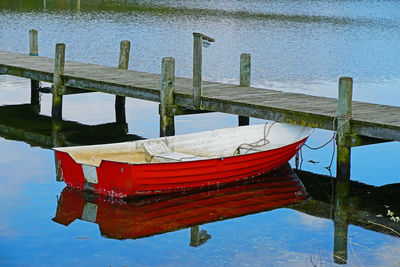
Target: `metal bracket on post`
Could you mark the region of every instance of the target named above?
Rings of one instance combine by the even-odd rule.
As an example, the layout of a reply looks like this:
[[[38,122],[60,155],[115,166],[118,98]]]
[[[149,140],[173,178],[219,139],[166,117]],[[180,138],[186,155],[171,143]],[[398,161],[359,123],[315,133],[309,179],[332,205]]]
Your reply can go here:
[[[200,33],[193,33],[194,38],[193,49],[193,107],[196,109],[200,109],[200,102],[202,82],[202,46],[208,47],[211,42],[215,42],[215,39],[212,38]]]

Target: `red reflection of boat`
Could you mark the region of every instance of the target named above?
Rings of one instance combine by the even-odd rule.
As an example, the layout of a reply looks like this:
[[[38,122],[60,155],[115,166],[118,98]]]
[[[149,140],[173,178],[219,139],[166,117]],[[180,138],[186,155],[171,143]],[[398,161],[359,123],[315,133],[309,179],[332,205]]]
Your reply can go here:
[[[288,162],[302,146],[312,132],[312,128],[281,123],[268,123],[264,125],[255,125],[229,128],[191,134],[113,144],[62,148],[56,148],[57,168],[68,186],[80,189],[88,189],[97,193],[119,198],[123,198],[140,194],[154,194],[167,193],[229,183],[261,175],[278,168]]]
[[[90,194],[68,187],[64,188],[59,199],[56,215],[53,221],[67,226],[76,219],[97,223],[103,236],[118,239],[134,239],[159,234],[206,223],[274,209],[302,202],[309,197],[304,187],[288,164],[283,167],[271,173],[267,176],[262,176],[249,180],[244,184],[237,184],[214,190],[187,193],[155,195],[143,198],[126,200],[111,198],[102,195]]]

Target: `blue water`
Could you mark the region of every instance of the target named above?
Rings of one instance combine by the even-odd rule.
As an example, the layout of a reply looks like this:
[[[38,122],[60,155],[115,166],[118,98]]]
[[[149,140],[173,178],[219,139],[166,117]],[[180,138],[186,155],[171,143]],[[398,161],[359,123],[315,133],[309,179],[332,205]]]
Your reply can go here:
[[[240,53],[247,52],[252,54],[252,86],[333,97],[337,97],[337,81],[340,76],[352,76],[354,80],[354,100],[393,105],[400,104],[399,32],[400,28],[400,2],[396,1],[216,1],[21,1],[3,0],[0,4],[0,49],[15,52],[28,53],[28,32],[32,27],[39,30],[39,55],[53,57],[56,42],[66,42],[66,56],[69,60],[116,66],[119,52],[119,42],[126,39],[132,41],[130,69],[159,73],[162,57],[171,56],[176,58],[176,72],[178,76],[192,77],[192,32],[201,32],[215,38],[216,42],[203,51],[203,76],[206,80],[238,83]],[[333,264],[333,220],[315,217],[291,208],[284,208],[233,219],[201,225],[213,238],[196,248],[190,246],[190,228],[141,239],[120,241],[102,237],[96,224],[77,220],[67,227],[53,222],[57,207],[57,199],[65,185],[55,181],[54,159],[52,150],[29,146],[24,142],[0,138],[0,266],[86,266],[91,265],[110,266],[243,266],[310,266],[312,261],[329,265]],[[352,149],[352,180],[376,186],[398,183],[400,175],[396,172],[399,144],[391,142]],[[399,238],[351,225],[348,231],[348,265],[392,266],[400,263]],[[94,93],[64,97],[63,119],[93,125],[114,121],[114,96]],[[127,99],[126,110],[129,132],[146,138],[157,137],[159,132],[158,104],[132,99]],[[234,126],[237,122],[237,117],[225,114],[204,114],[176,117],[176,134]],[[7,76],[0,76],[0,105],[30,103],[30,84],[28,80]],[[324,174],[330,174],[324,167],[329,165],[332,154],[332,143],[318,151],[303,150],[303,169]],[[316,130],[308,143],[313,146],[318,146],[331,138],[333,132]],[[51,97],[43,94],[41,114],[50,116]],[[335,175],[335,161],[331,171]],[[251,123],[262,123],[259,119]]]

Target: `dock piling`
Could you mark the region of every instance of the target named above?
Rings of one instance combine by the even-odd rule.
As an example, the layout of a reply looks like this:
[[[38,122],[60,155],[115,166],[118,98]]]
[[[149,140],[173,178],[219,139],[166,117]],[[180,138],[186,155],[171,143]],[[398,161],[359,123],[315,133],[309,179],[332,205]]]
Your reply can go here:
[[[250,85],[251,69],[251,55],[246,53],[242,53],[240,57],[240,86],[247,87],[251,86]],[[238,118],[238,125],[240,126],[249,125],[250,121],[249,117],[239,115]]]
[[[175,62],[174,58],[170,57],[162,58],[161,84],[160,97],[160,137],[167,136],[171,136],[175,134],[174,117],[170,115],[170,111],[174,104],[175,77]]]
[[[127,70],[128,68],[129,62],[130,46],[130,42],[126,40],[120,42],[120,51],[118,68],[121,69]],[[119,123],[126,123],[125,101],[125,96],[122,96],[116,95],[115,102],[115,108],[116,122]]]
[[[62,119],[62,93],[63,81],[61,76],[64,72],[65,58],[65,44],[59,43],[57,45],[56,43],[55,59],[54,68],[53,85],[52,92],[53,96],[52,103],[52,118],[55,119]]]
[[[195,33],[194,32],[193,54],[193,106],[196,108],[200,108],[200,103],[202,76],[202,48],[201,46],[202,40],[201,36]]]
[[[216,40],[212,38],[207,36],[200,33],[193,33],[194,38],[193,49],[193,106],[195,109],[199,109],[201,104],[200,101],[202,86],[202,45],[203,47],[204,42],[209,45],[210,42],[214,42]]]
[[[32,56],[38,56],[38,31],[35,29],[31,29],[29,32],[29,45],[30,51],[29,55]],[[31,104],[34,105],[39,105],[40,103],[39,90],[39,81],[35,80],[31,80]]]
[[[350,179],[350,170],[351,148],[351,126],[350,122],[352,114],[352,99],[353,81],[351,77],[341,77],[339,80],[339,97],[338,106],[337,129],[337,178]]]

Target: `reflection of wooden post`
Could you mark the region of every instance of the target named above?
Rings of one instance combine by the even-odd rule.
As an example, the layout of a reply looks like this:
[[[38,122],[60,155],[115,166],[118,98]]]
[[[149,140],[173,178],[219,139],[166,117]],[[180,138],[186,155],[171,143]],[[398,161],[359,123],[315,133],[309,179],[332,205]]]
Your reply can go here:
[[[211,235],[210,235],[204,230],[199,231],[199,227],[198,225],[196,226],[192,226],[191,229],[191,233],[190,246],[195,247],[197,247],[203,244],[208,241],[211,237]]]
[[[196,226],[192,226],[190,229],[191,231],[190,246],[194,246],[194,247],[198,246],[199,242],[199,227],[197,224]]]
[[[160,136],[171,136],[175,134],[174,121],[174,116],[170,116],[169,114],[173,104],[174,104],[175,74],[175,61],[173,57],[162,58],[161,86],[160,97]]]
[[[38,56],[38,31],[32,28],[29,32],[29,42],[30,52],[30,56]],[[31,104],[34,105],[38,105],[40,104],[39,91],[39,81],[35,80],[31,80]]]
[[[121,41],[120,45],[120,49],[119,62],[118,68],[126,70],[128,69],[129,61],[130,46],[130,42],[128,41]],[[119,123],[126,123],[125,102],[125,97],[123,96],[118,96],[117,94],[115,101],[115,106],[116,122]]]
[[[60,135],[62,128],[62,121],[60,120],[53,120],[52,123],[52,131],[53,147],[60,147],[64,146],[63,141]],[[63,172],[59,162],[57,161],[55,151],[54,154],[55,163],[56,177],[56,181],[60,181],[59,182],[63,181]]]
[[[61,166],[61,162],[58,162],[56,156],[56,152],[54,151],[55,168],[56,176],[56,181],[58,182],[62,182],[64,181],[63,176],[63,171]]]
[[[347,249],[348,227],[347,219],[348,215],[348,205],[349,183],[349,179],[338,179],[336,184],[335,193],[335,202],[334,225],[334,262],[338,264],[347,264]]]
[[[250,85],[251,69],[251,58],[250,54],[248,54],[242,53],[240,59],[240,86],[247,87],[251,86]],[[249,125],[249,117],[239,115],[238,120],[238,125],[240,126]]]
[[[352,115],[352,92],[353,82],[352,78],[348,77],[341,77],[339,80],[339,93],[338,112],[337,125],[338,129],[337,136],[337,178],[343,178],[350,179],[350,163],[351,147],[349,137],[350,139],[351,130],[350,119]]]
[[[54,70],[53,83],[52,94],[53,92],[52,107],[52,118],[55,119],[62,119],[62,92],[63,83],[62,76],[60,76],[64,73],[65,57],[65,44],[60,43],[56,45],[55,60]]]

